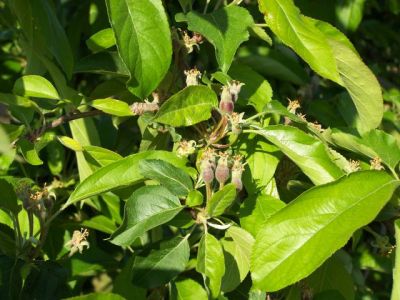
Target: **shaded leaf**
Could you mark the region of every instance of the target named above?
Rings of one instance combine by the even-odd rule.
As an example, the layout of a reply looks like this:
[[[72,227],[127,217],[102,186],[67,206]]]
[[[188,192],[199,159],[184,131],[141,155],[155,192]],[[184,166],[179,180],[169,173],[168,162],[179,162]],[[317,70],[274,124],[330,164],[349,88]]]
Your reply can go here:
[[[225,273],[222,280],[222,289],[225,293],[233,290],[244,280],[248,273],[250,268],[250,258],[252,247],[254,243],[254,237],[242,228],[236,226],[232,226],[225,232],[225,238],[221,240],[223,246],[225,258]]]
[[[132,271],[132,280],[135,285],[150,288],[158,287],[167,283],[180,273],[184,271],[189,260],[190,252],[189,244],[187,238],[177,237],[169,241],[161,243],[160,249],[154,250],[145,256],[136,256]]]
[[[14,189],[12,184],[5,180],[0,178],[0,188],[1,192],[0,201],[0,208],[4,210],[8,213],[13,213],[15,217],[16,215],[17,217],[19,210],[20,212],[20,207],[18,204],[17,196]]]
[[[129,72],[119,56],[118,57],[118,53],[109,51],[110,52],[101,52],[90,55],[83,58],[79,60],[76,64],[74,69],[74,73],[84,73],[107,74],[123,76],[129,76]]]
[[[230,6],[226,6],[211,13],[205,15],[194,11],[189,12],[186,16],[189,30],[200,33],[215,47],[217,60],[221,70],[226,73],[229,69],[237,49],[241,43],[248,40],[249,35],[248,30],[254,23],[253,19],[247,10],[237,6],[232,5]]]
[[[393,286],[391,296],[391,300],[395,300],[400,298],[400,246],[399,248],[400,242],[400,220],[396,220],[394,224],[395,226],[396,249],[395,258],[395,263],[393,271]]]

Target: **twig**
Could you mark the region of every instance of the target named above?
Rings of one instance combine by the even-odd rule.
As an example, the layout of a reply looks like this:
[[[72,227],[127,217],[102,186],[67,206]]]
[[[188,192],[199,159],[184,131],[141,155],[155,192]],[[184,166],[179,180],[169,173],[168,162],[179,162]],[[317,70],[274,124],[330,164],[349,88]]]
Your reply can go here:
[[[46,132],[47,130],[55,128],[65,123],[78,119],[89,117],[91,117],[103,114],[103,112],[99,110],[90,110],[92,111],[75,113],[67,115],[64,115],[42,126],[41,128],[26,135],[23,137],[26,138],[32,142],[34,141]],[[12,144],[12,146],[16,146],[15,145],[18,140],[17,138]]]

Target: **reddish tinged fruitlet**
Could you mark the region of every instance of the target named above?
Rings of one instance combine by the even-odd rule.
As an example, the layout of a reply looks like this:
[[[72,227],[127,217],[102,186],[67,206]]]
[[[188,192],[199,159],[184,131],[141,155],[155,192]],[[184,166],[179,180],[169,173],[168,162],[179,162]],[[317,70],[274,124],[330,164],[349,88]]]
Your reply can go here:
[[[203,153],[200,164],[200,167],[201,175],[205,183],[210,184],[214,179],[214,170],[216,166],[215,163],[215,154],[213,149],[209,148]]]
[[[229,174],[228,159],[228,154],[226,153],[222,153],[222,151],[219,155],[220,157],[218,161],[217,168],[216,166],[215,176],[220,185],[220,187],[224,187],[223,186],[228,179],[229,178]]]
[[[232,99],[232,95],[231,94],[228,86],[224,86],[222,89],[221,97],[219,107],[222,113],[231,114],[233,113],[234,109],[234,103]]]
[[[235,185],[237,190],[240,191],[243,189],[242,179],[242,175],[244,168],[244,167],[241,161],[242,161],[242,156],[240,155],[238,155],[234,157],[234,160],[232,168],[232,177],[231,182]]]

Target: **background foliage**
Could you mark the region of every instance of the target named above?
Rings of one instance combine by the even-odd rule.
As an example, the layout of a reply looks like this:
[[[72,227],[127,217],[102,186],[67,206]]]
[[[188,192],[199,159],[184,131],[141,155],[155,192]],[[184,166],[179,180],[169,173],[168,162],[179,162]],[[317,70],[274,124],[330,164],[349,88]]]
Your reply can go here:
[[[396,0],[261,0],[257,1],[187,0],[172,1],[164,0],[0,0],[0,294],[2,299],[390,299],[400,299],[400,250],[394,246],[400,242],[399,166],[400,156],[400,35],[400,2]]]

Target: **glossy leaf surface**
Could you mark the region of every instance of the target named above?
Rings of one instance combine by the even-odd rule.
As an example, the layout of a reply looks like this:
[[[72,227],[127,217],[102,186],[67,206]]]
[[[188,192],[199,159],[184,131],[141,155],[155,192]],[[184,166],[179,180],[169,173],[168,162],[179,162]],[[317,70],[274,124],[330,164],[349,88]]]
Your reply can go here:
[[[161,123],[177,127],[184,126],[190,126],[211,118],[211,110],[219,104],[215,93],[209,88],[205,86],[189,86],[169,98],[161,107],[155,117],[155,121]]]
[[[108,99],[99,99],[93,100],[89,105],[108,114],[121,117],[128,116],[133,116],[133,114],[127,103],[122,101],[110,98],[106,98]]]
[[[146,186],[135,191],[128,200],[125,207],[125,213],[123,223],[111,237],[111,242],[117,245],[129,246],[139,237],[147,231],[169,221],[183,209],[177,197],[169,192],[166,188],[159,186]]]
[[[264,14],[266,22],[271,29],[284,43],[290,47],[309,64],[312,69],[321,75],[336,82],[340,81],[335,61],[332,50],[326,38],[314,25],[307,21],[294,4],[292,0],[259,0],[260,11]]]
[[[161,0],[125,0],[117,1],[107,0],[106,2],[111,25],[114,31],[119,53],[130,73],[131,77],[127,84],[129,90],[137,96],[143,99],[150,95],[164,77],[170,65],[172,53],[172,49],[171,34],[166,14]]]
[[[240,7],[232,5],[220,9],[214,12],[205,15],[192,11],[186,15],[189,30],[200,33],[205,36],[210,43],[215,47],[217,60],[221,70],[226,73],[229,69],[235,54],[240,44],[247,40],[249,36],[248,29],[253,25],[254,21],[248,11]]]
[[[69,205],[94,195],[100,194],[108,191],[114,189],[129,186],[144,180],[143,176],[139,173],[139,162],[144,159],[158,159],[165,160],[175,165],[175,166],[184,167],[185,163],[185,159],[178,158],[175,154],[164,151],[148,151],[131,155],[108,165],[100,169],[81,182],[72,194],[65,205],[65,207]]]
[[[14,85],[13,90],[15,94],[26,97],[34,97],[50,99],[59,99],[60,97],[57,91],[53,85],[45,78],[40,76],[34,75],[25,75],[17,80]]]
[[[193,280],[193,279],[188,278],[183,280],[175,281],[172,286],[171,299],[176,300],[184,299],[187,300],[208,300],[208,296],[207,293],[202,286],[198,282]]]
[[[294,127],[281,125],[274,125],[258,131],[256,132],[261,135],[274,144],[295,163],[300,167],[300,168],[316,185],[326,183],[335,180],[344,174],[338,166],[333,162],[328,154],[326,147],[320,140]]]
[[[215,193],[212,197],[207,204],[206,209],[206,213],[211,217],[222,215],[227,208],[232,205],[232,204],[236,197],[236,186],[233,184],[229,184],[225,186],[224,187],[224,188]]]
[[[224,258],[223,251],[222,247],[219,241],[212,235],[206,232],[201,238],[197,257],[197,261],[196,270],[206,276],[206,280],[205,281],[210,291],[213,298],[217,298],[220,292],[222,278],[225,272]]]
[[[256,287],[266,291],[276,291],[297,281],[307,276],[317,268],[331,255],[346,243],[355,230],[371,222],[390,198],[394,190],[398,186],[398,182],[384,172],[369,171],[355,173],[328,184],[310,189],[302,194],[287,206],[275,214],[265,222],[257,235],[252,255],[251,268],[253,281]]]
[[[232,291],[244,280],[248,273],[250,268],[250,258],[252,247],[254,243],[254,239],[253,236],[243,229],[236,226],[232,226],[225,232],[225,238],[221,242],[223,246],[225,257],[225,273],[222,280],[222,290],[225,292]]]

